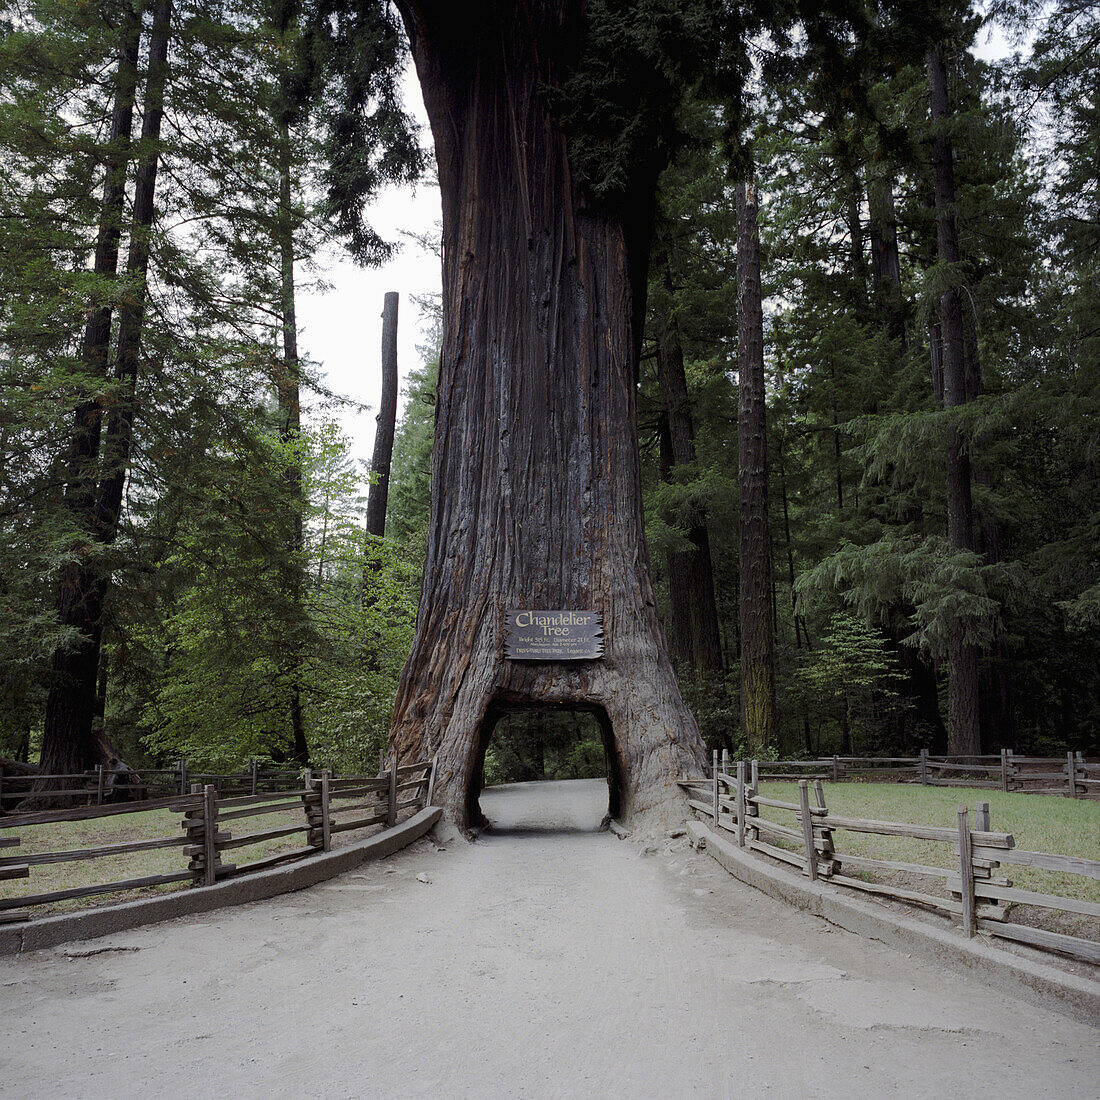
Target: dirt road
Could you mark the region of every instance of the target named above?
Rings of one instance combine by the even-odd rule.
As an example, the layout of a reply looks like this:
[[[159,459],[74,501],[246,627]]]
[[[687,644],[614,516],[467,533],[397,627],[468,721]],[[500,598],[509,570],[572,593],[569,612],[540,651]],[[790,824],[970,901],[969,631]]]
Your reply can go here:
[[[828,1097],[1095,1097],[1100,1084],[1095,1032],[926,963],[834,929],[740,885],[708,859],[671,840],[646,856],[638,845],[595,831],[606,802],[601,783],[517,785],[486,792],[483,807],[499,826],[474,845],[454,844],[439,852],[429,843],[299,894],[0,962],[0,1095],[16,1098],[366,1098],[433,1097],[531,1098]]]

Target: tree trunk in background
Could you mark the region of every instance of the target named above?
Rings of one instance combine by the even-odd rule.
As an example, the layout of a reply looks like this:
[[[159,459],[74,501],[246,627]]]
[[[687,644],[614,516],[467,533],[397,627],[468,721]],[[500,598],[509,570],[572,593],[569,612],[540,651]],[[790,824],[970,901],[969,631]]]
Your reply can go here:
[[[97,499],[103,396],[98,390],[106,377],[113,305],[109,302],[94,307],[86,326],[80,356],[87,394],[76,410],[68,460],[66,506],[81,543],[76,560],[67,562],[60,571],[57,622],[75,631],[75,643],[55,650],[44,718],[41,764],[43,774],[77,774],[111,758],[113,751],[93,725],[102,624],[102,589],[97,580],[102,564],[98,546]],[[104,278],[116,277],[137,79],[137,67],[142,9],[137,5],[127,11],[120,35],[110,132],[105,161],[105,177],[93,271]],[[49,783],[35,790],[48,790]]]
[[[873,166],[869,174],[868,194],[872,259],[872,276],[875,300],[882,321],[890,338],[899,341],[902,353],[907,349],[906,312],[901,283],[900,256],[898,246],[893,184],[881,166]]]
[[[740,517],[739,545],[740,549],[741,714],[747,751],[754,756],[775,744],[778,732],[774,660],[773,620],[770,609],[772,564],[769,530],[766,414],[757,194],[754,182],[737,185],[738,242],[737,246],[739,411],[738,416]]]
[[[721,641],[715,595],[706,510],[698,506],[692,510],[686,534],[693,550],[669,555],[669,579],[673,631],[678,658],[694,671],[705,675],[722,671]],[[667,480],[675,480],[675,467],[694,464],[696,460],[695,436],[680,336],[673,318],[666,318],[656,337],[656,357],[659,382],[666,413],[671,463],[661,474]],[[665,276],[667,288],[671,294],[671,277],[666,267]]]
[[[395,292],[387,292],[384,298],[381,351],[382,387],[371,468],[372,478],[368,499],[366,527],[368,534],[380,538],[384,537],[388,494],[388,486],[395,432],[398,386],[397,341],[399,295]]]
[[[579,181],[542,89],[557,85],[581,41],[583,3],[526,0],[510,5],[401,1],[435,142],[443,204],[443,335],[432,468],[432,501],[427,554],[415,639],[398,688],[392,742],[399,761],[438,755],[436,797],[459,827],[478,824],[481,767],[492,725],[508,708],[567,708],[595,712],[608,750],[612,813],[681,816],[676,776],[701,773],[704,751],[693,718],[682,701],[657,618],[644,540],[635,417],[636,379],[656,179],[638,179],[614,210],[593,202]],[[587,609],[603,613],[606,656],[596,661],[512,662],[503,659],[503,614],[511,607]]]
[[[280,435],[290,455],[294,455],[300,439],[300,366],[297,342],[294,270],[294,244],[295,222],[292,188],[292,154],[289,109],[283,101],[288,93],[283,89],[277,106],[279,195],[276,233],[280,264],[280,301],[282,356],[277,363],[276,391],[280,417]],[[304,502],[300,459],[289,458],[283,474],[288,509],[283,580],[283,598],[286,602],[287,622],[286,656],[289,692],[288,706],[292,740],[292,758],[302,764],[309,764],[309,749],[305,734],[301,696],[305,617],[303,601],[304,573],[302,558],[304,543],[303,518]],[[289,9],[285,4],[280,17],[280,38],[285,40],[291,25]]]
[[[950,114],[943,46],[938,46],[929,53],[928,61],[931,113],[934,128],[932,146],[939,263],[958,265],[959,253],[955,215],[955,188],[953,174],[953,152],[947,132]],[[949,686],[948,740],[950,754],[977,755],[981,751],[979,713],[979,649],[965,639],[963,623],[955,622],[948,638]],[[946,463],[948,539],[952,547],[975,551],[969,443],[960,429],[953,424],[947,429]],[[939,313],[942,338],[944,405],[949,409],[964,405],[969,399],[960,292],[953,284],[939,299]]]
[[[103,472],[98,501],[98,517],[104,542],[112,542],[117,532],[132,447],[136,392],[146,298],[159,157],[159,145],[168,67],[167,57],[172,15],[172,0],[157,0],[149,49],[149,62],[141,137],[142,153],[136,172],[131,236],[126,271],[131,291],[121,310],[116,358],[116,376],[123,389],[109,416],[104,452]]]

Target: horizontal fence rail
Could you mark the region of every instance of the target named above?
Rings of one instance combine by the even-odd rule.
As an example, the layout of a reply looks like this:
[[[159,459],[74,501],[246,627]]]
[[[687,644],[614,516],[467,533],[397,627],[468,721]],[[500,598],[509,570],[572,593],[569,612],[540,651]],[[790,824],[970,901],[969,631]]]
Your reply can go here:
[[[211,773],[192,769],[184,759],[173,768],[156,768],[119,771],[102,765],[83,773],[65,775],[29,772],[16,774],[0,772],[0,812],[10,812],[40,784],[49,784],[43,793],[46,797],[97,806],[116,802],[133,801],[147,802],[173,794],[186,795],[193,784],[212,785],[222,794],[256,794],[266,791],[289,790],[301,781],[301,769],[283,769],[263,767],[256,761],[250,761],[246,770],[232,773]]]
[[[24,846],[21,830],[63,822],[80,822],[160,810],[179,815],[182,835],[148,837],[73,849],[0,855],[0,880],[33,879],[32,869],[63,863],[83,862],[179,847],[187,867],[155,875],[142,875],[34,893],[0,896],[0,924],[30,919],[36,906],[105,894],[189,881],[196,888],[331,849],[333,834],[380,825],[393,826],[402,810],[419,810],[431,804],[435,760],[400,766],[395,761],[384,776],[333,776],[330,771],[294,773],[290,788],[259,791],[259,777],[254,771],[244,793],[227,793],[192,772],[189,791],[155,799],[111,805],[92,805],[0,816],[0,848],[11,852]],[[301,837],[304,844],[239,863],[226,862],[222,855],[257,845]],[[305,819],[272,821],[275,814],[302,813]]]
[[[959,805],[954,825],[942,826],[854,818],[831,813],[826,804],[823,777],[798,777],[798,804],[760,795],[761,780],[781,778],[764,772],[776,763],[737,762],[732,772],[725,754],[720,763],[716,752],[709,778],[679,781],[690,806],[713,826],[735,834],[738,844],[798,869],[813,881],[823,880],[837,885],[938,910],[960,921],[964,935],[972,936],[979,931],[1100,964],[1100,942],[1008,921],[1008,905],[1017,904],[1100,918],[1100,904],[1078,898],[1019,889],[998,874],[1002,865],[1035,867],[1100,881],[1100,861],[1017,849],[1013,835],[991,830],[988,803],[978,803],[972,820],[968,807]],[[836,834],[843,831],[920,840],[952,846],[953,866],[945,867],[838,852]],[[854,877],[848,870],[904,874],[906,886]],[[793,815],[789,826],[760,816],[761,806]],[[942,894],[908,885],[908,876],[940,882]]]
[[[874,774],[928,786],[967,787],[1031,793],[1061,795],[1067,797],[1100,797],[1100,761],[1088,761],[1079,753],[1069,753],[1061,757],[1034,757],[1018,756],[1008,749],[997,755],[977,756],[934,756],[923,750],[918,757],[874,757],[836,756],[805,760],[758,761],[760,775],[770,780],[826,779],[836,782],[862,775]]]

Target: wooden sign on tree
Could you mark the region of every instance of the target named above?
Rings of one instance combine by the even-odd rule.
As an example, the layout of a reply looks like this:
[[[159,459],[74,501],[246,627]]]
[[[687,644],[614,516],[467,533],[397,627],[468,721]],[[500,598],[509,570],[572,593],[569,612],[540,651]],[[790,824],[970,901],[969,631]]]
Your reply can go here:
[[[505,658],[509,660],[544,660],[548,661],[600,659],[604,654],[602,615],[593,611],[507,610],[505,614]]]

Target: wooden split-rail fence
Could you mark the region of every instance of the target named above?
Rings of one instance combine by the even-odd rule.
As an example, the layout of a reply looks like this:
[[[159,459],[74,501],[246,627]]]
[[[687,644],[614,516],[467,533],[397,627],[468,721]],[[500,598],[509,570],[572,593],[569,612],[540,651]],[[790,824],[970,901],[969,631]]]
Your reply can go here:
[[[36,906],[105,894],[189,881],[197,888],[331,849],[333,835],[378,825],[393,827],[402,812],[430,806],[434,781],[434,760],[399,766],[395,761],[382,776],[332,776],[329,771],[297,773],[294,789],[225,796],[212,784],[192,783],[189,793],[132,803],[67,808],[0,817],[0,850],[20,847],[20,830],[61,822],[81,821],[161,810],[182,814],[182,836],[157,836],[72,850],[22,853],[0,856],[0,879],[31,878],[33,869],[44,865],[122,856],[168,848],[181,848],[187,869],[12,897],[0,897],[0,923],[30,919]],[[225,861],[225,855],[236,850],[301,836],[305,846],[280,851],[240,864]],[[260,823],[260,827],[249,832],[248,819],[287,811],[304,811],[305,820],[281,824]],[[237,834],[226,829],[235,822],[247,831]]]
[[[833,814],[827,807],[822,779],[798,778],[799,802],[793,803],[760,795],[763,767],[758,761],[738,762],[731,773],[728,757],[715,754],[708,779],[680,781],[692,809],[705,817],[713,827],[733,833],[739,845],[798,869],[812,881],[824,880],[839,886],[938,910],[960,920],[963,933],[970,938],[979,931],[1100,964],[1100,942],[1008,921],[1008,905],[1019,904],[1100,918],[1100,904],[1076,898],[1019,889],[998,874],[1002,865],[1018,865],[1100,880],[1100,861],[1017,849],[1012,834],[992,831],[988,803],[978,803],[972,820],[968,807],[959,805],[955,824],[943,827],[910,823],[862,819]],[[917,839],[953,846],[955,858],[953,867],[939,867],[838,852],[836,834],[843,831]],[[847,875],[847,870],[896,874],[943,882],[945,895]],[[760,816],[761,806],[792,814],[793,826]]]
[[[102,764],[83,773],[63,774],[41,774],[37,773],[5,774],[0,770],[0,810],[16,810],[20,801],[31,793],[37,783],[49,782],[49,797],[99,806],[126,800],[150,801],[176,794],[186,797],[195,783],[214,786],[220,795],[255,795],[265,792],[290,792],[301,782],[302,770],[266,767],[251,759],[246,768],[238,772],[214,773],[193,769],[185,759],[172,768],[143,769],[139,772],[117,772]]]
[[[808,760],[759,761],[760,774],[765,778],[778,780],[827,779],[837,783],[852,778],[873,776],[928,786],[967,787],[1052,795],[1076,798],[1100,796],[1100,761],[1088,761],[1079,753],[1069,752],[1063,757],[1035,757],[1017,756],[1010,750],[1002,750],[999,754],[980,756],[933,756],[923,749],[918,757],[876,757],[834,756]]]

